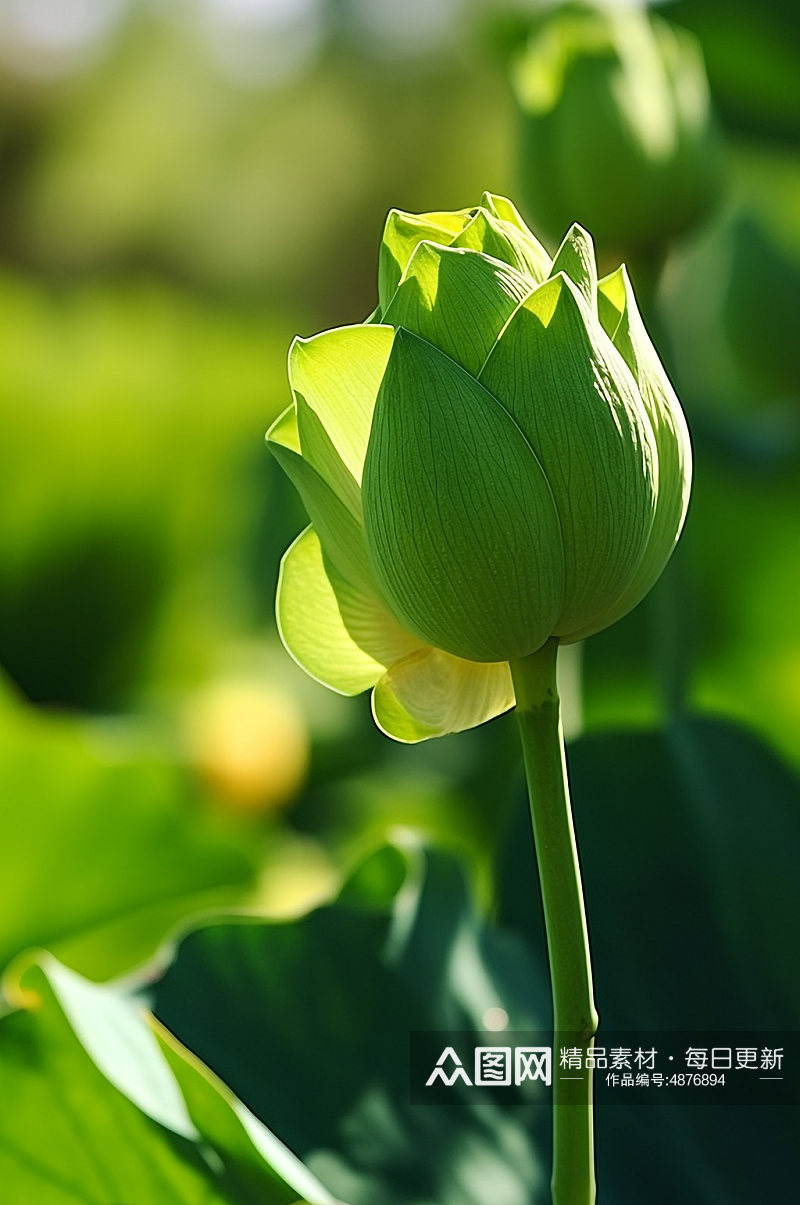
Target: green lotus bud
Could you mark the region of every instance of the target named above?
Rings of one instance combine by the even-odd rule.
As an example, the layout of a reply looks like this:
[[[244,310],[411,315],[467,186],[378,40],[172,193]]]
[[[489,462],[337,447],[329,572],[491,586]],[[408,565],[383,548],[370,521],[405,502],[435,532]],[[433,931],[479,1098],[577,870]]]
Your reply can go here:
[[[486,195],[477,209],[451,214],[389,216],[381,252],[381,321],[331,330],[292,345],[288,367],[295,402],[269,430],[269,445],[299,490],[312,521],[283,559],[278,596],[278,626],[288,650],[313,677],[347,695],[373,687],[373,712],[382,729],[399,740],[416,740],[476,725],[514,705],[509,662],[534,653],[551,637],[574,642],[614,622],[639,602],[663,569],[680,532],[689,498],[690,448],[682,412],[641,322],[624,268],[598,283],[591,237],[573,226],[552,263],[509,202]]]
[[[576,215],[590,227],[601,245],[635,250],[657,246],[695,225],[707,212],[719,193],[721,169],[719,146],[711,117],[707,82],[699,45],[691,35],[632,5],[585,3],[564,4],[547,12],[536,25],[527,47],[512,67],[512,82],[521,116],[520,181],[528,210],[545,231],[555,236]]]

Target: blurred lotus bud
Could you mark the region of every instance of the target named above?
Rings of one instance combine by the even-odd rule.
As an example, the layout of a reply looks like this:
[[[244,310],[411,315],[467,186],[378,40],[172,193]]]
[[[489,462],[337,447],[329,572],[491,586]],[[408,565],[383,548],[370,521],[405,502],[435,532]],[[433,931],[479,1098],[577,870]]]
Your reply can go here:
[[[292,344],[289,372],[295,401],[268,433],[272,450],[299,490],[313,523],[283,558],[277,617],[286,648],[313,677],[346,694],[373,687],[373,710],[380,727],[400,740],[416,740],[473,726],[514,705],[508,662],[534,653],[551,637],[570,643],[606,627],[635,606],[658,578],[678,538],[688,503],[691,456],[683,414],[642,324],[624,267],[598,283],[592,239],[573,225],[552,262],[508,201],[485,194],[480,207],[450,215],[389,215],[382,246],[380,322],[336,329]]]
[[[665,242],[698,224],[715,202],[721,186],[721,154],[710,111],[708,88],[700,47],[693,36],[630,4],[575,2],[549,8],[535,26],[526,48],[513,63],[512,82],[521,118],[519,178],[526,209],[548,234],[556,235],[575,218],[588,225],[600,245],[630,254],[664,246]]]
[[[246,679],[232,679],[209,686],[193,699],[186,718],[187,741],[193,763],[215,796],[233,810],[255,814],[272,811],[289,801],[301,787],[307,773],[309,750],[308,733],[301,713],[288,692]]]

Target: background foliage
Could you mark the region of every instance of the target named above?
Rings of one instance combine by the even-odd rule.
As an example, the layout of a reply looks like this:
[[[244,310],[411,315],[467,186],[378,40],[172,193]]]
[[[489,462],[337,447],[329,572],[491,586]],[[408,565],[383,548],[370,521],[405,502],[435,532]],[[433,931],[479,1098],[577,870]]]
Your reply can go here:
[[[547,1112],[534,1102],[502,1111],[469,1105],[417,1117],[404,1096],[408,1028],[481,1028],[485,1009],[500,1005],[522,1025],[547,1016],[547,980],[511,719],[414,749],[394,746],[375,733],[363,701],[343,701],[304,679],[277,645],[272,609],[279,555],[304,523],[298,502],[263,449],[263,430],[287,402],[286,353],[291,336],[362,319],[375,307],[377,242],[386,210],[462,208],[488,190],[517,196],[516,123],[506,67],[537,5],[455,0],[393,5],[386,0],[5,0],[0,5],[0,694],[0,961],[7,970],[7,1015],[0,1020],[0,1168],[9,1204],[213,1201],[488,1202],[546,1200]],[[662,13],[700,35],[726,160],[723,192],[703,224],[670,245],[657,282],[641,263],[630,267],[691,423],[696,459],[695,491],[682,549],[651,603],[589,643],[565,682],[576,806],[603,1020],[612,1025],[793,1027],[800,1011],[795,945],[800,751],[799,369],[796,351],[800,269],[800,96],[795,5],[677,1]],[[790,1195],[792,1109],[743,1111],[618,1110],[600,1126],[601,1183],[607,1202],[687,1200],[712,1205]]]

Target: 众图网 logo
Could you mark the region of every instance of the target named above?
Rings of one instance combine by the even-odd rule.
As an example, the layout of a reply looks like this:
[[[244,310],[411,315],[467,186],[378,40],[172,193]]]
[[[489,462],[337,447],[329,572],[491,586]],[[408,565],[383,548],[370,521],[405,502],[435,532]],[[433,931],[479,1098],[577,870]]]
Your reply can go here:
[[[527,1082],[539,1081],[548,1086],[552,1080],[552,1052],[550,1047],[519,1046],[513,1047],[486,1046],[476,1047],[474,1053],[474,1065],[470,1068],[471,1076],[453,1047],[448,1045],[442,1052],[426,1082],[426,1088],[438,1083],[449,1087],[459,1082],[467,1086],[500,1087],[519,1086]]]

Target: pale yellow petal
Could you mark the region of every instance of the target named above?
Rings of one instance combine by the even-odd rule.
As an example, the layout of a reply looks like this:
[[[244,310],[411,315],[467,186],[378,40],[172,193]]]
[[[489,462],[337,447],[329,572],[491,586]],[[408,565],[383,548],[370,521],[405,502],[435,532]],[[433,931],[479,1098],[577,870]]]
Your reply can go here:
[[[483,723],[512,708],[515,701],[508,663],[481,663],[462,660],[436,649],[428,649],[413,654],[394,664],[378,682],[373,692],[373,713],[377,724],[386,734],[401,742],[410,743],[465,730]]]
[[[347,583],[324,559],[319,539],[313,527],[308,527],[293,543],[282,559],[277,595],[277,619],[280,636],[289,653],[310,676],[341,694],[355,695],[374,685],[388,666],[422,647],[419,641],[404,630],[382,606]]]

